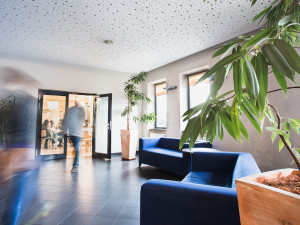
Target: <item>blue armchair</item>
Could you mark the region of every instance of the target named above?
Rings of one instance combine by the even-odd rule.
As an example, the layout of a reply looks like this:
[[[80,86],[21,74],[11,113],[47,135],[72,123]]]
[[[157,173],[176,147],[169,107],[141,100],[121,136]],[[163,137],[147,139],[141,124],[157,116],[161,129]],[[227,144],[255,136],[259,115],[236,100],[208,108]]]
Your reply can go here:
[[[183,176],[187,175],[190,171],[191,167],[190,166],[191,159],[190,156],[190,152],[183,152],[179,149],[179,145],[180,139],[178,138],[169,138],[164,137],[160,138],[139,138],[139,167],[142,163],[149,165],[154,166],[167,171]],[[202,141],[197,141],[194,146],[194,148],[211,148],[212,146],[210,143]],[[189,144],[187,142],[182,148],[189,148]]]
[[[237,195],[235,185],[235,179],[261,172],[251,154],[247,153],[211,152],[194,152],[192,155],[192,171],[181,181],[151,180],[145,183],[141,189],[141,225],[197,225],[201,224],[206,225],[240,225]]]

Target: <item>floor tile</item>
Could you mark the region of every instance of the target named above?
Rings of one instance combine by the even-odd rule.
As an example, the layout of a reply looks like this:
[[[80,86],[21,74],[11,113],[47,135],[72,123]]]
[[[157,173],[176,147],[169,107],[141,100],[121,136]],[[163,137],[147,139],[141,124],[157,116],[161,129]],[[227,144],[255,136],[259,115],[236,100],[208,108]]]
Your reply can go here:
[[[64,213],[54,212],[50,212],[47,216],[42,218],[35,221],[33,221],[33,224],[50,225],[54,225],[58,224],[62,221],[64,221],[62,220],[68,216],[68,215]]]
[[[114,225],[140,225],[140,221],[139,220],[135,220],[122,218],[118,218],[115,222]]]
[[[119,214],[119,218],[133,219],[138,220],[140,219],[140,209],[138,208],[132,208],[124,207],[120,215]]]
[[[73,212],[77,214],[96,215],[95,214],[104,206],[102,205],[96,204],[98,205],[90,204],[80,204],[78,208]]]
[[[86,224],[89,225],[113,225],[116,219],[114,218],[99,216],[95,216]]]
[[[114,197],[112,197],[106,204],[106,205],[121,206],[125,206],[128,201],[128,198]]]
[[[60,221],[59,225],[84,225],[88,223],[92,218],[92,216],[90,215],[76,214],[74,213],[72,214],[66,218],[61,222]]]
[[[107,217],[117,218],[120,214],[123,208],[122,206],[106,205],[104,207],[100,209],[97,213],[97,215]]]

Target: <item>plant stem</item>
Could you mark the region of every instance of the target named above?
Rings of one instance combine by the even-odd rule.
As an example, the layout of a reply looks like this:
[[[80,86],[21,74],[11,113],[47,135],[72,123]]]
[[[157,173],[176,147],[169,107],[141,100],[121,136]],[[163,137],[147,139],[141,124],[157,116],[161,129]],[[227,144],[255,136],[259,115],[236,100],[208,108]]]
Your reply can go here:
[[[289,152],[298,168],[299,172],[300,170],[300,161],[296,156],[294,152],[287,143],[283,135],[279,135],[280,138]],[[277,110],[273,105],[269,104],[268,104],[273,110],[275,112],[277,119],[277,124],[279,130],[281,126],[281,119],[279,114]]]

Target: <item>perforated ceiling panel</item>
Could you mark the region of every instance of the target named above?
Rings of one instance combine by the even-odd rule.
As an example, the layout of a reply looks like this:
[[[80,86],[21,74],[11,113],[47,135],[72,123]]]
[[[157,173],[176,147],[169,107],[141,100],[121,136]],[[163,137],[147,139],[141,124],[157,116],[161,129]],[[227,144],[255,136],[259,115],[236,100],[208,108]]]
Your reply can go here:
[[[251,19],[265,6],[272,0],[259,0],[254,7],[250,8],[250,1],[242,0],[227,1],[220,0],[216,3],[212,0],[205,3],[201,0],[134,0],[64,0],[1,0],[0,15],[0,52],[75,64],[128,72],[148,71],[215,45],[257,28],[257,24],[251,24]],[[111,46],[103,43],[106,39],[114,41]]]

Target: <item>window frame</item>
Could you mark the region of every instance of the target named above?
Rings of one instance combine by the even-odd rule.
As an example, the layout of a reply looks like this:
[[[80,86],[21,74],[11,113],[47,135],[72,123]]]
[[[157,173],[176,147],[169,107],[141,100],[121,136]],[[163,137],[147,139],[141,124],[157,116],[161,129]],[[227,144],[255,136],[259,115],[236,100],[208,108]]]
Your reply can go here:
[[[191,108],[191,104],[190,99],[191,101],[190,92],[190,84],[189,86],[190,77],[197,74],[201,73],[205,73],[203,75],[209,70],[201,70],[203,71],[199,71],[191,74],[186,75],[187,79],[187,106],[189,110]],[[211,78],[211,81],[215,80],[214,79],[214,77],[212,76],[208,78]]]
[[[157,101],[156,90],[156,86],[160,85],[165,83],[167,87],[167,82],[165,81],[162,82],[154,84],[154,92],[155,102],[154,106],[155,120],[154,128],[157,129],[167,129],[167,125],[166,127],[158,127],[157,124]]]

